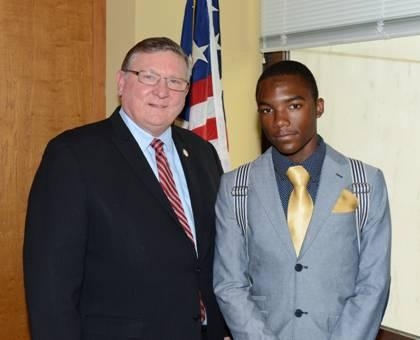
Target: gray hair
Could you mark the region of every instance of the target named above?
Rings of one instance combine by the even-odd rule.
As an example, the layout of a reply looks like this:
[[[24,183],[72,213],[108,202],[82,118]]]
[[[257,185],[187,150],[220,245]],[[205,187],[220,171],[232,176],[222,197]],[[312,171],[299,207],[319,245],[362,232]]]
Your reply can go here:
[[[121,68],[123,71],[129,68],[129,66],[133,59],[140,53],[152,53],[164,51],[170,51],[178,55],[183,58],[187,67],[187,80],[189,81],[191,74],[191,68],[192,70],[190,59],[185,53],[181,46],[172,40],[166,37],[152,37],[143,40],[139,42],[130,49],[127,53],[122,63]]]

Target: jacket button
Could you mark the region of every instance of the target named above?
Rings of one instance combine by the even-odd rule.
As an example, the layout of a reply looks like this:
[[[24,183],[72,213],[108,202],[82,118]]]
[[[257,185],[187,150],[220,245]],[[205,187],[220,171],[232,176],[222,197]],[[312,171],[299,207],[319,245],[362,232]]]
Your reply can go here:
[[[197,273],[200,273],[201,270],[200,267],[197,266],[195,269],[196,274]]]
[[[295,316],[299,318],[303,315],[303,311],[300,309],[296,309],[295,314]]]
[[[197,322],[197,321],[201,321],[200,315],[195,315],[197,316],[193,316],[193,320]]]
[[[295,271],[299,272],[302,271],[303,267],[302,264],[299,263],[295,265]]]

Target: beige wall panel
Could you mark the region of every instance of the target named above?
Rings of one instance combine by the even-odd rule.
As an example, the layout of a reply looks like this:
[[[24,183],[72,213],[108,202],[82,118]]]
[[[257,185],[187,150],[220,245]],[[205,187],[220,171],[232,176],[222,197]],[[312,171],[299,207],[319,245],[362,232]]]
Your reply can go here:
[[[254,98],[254,92],[255,84],[261,70],[261,56],[259,52],[259,2],[252,0],[220,0],[220,19],[222,42],[222,50],[223,86],[231,162],[232,168],[259,155],[260,147],[259,130],[257,126],[256,104]],[[108,12],[107,31],[113,34],[108,34],[107,43],[108,47],[107,54],[109,61],[107,65],[107,111],[109,115],[118,103],[118,99],[116,95],[115,74],[120,66],[123,57],[128,48],[135,42],[150,36],[167,36],[180,43],[185,4],[186,0],[156,0],[152,1],[136,0],[124,0],[127,7],[122,8],[118,1],[107,0]]]

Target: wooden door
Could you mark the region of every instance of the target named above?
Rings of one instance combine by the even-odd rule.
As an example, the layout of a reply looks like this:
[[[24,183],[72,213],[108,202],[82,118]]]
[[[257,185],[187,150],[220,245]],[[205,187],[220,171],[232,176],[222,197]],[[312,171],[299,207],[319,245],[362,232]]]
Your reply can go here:
[[[48,140],[63,130],[105,117],[105,97],[104,92],[105,70],[105,0],[0,0],[0,218],[0,338],[13,340],[28,339],[26,308],[24,299],[22,267],[22,243],[28,191],[45,146]]]

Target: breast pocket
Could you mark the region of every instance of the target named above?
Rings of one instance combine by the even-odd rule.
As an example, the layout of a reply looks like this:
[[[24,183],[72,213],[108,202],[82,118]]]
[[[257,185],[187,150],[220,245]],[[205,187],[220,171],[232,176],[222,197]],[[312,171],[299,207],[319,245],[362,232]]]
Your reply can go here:
[[[352,239],[357,238],[356,223],[356,217],[354,212],[348,212],[344,213],[332,213],[328,219],[326,225],[328,229],[328,233],[330,233],[330,236],[335,236],[344,238],[348,238]]]

